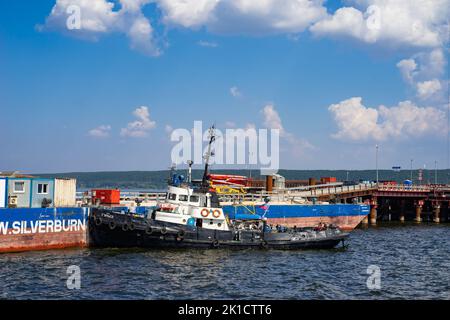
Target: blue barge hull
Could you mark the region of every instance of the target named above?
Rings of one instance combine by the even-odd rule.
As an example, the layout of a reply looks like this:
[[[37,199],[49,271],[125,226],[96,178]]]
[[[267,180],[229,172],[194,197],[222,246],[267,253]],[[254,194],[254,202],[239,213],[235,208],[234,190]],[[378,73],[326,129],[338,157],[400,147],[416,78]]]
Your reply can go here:
[[[370,205],[354,204],[300,204],[277,204],[269,205],[261,204],[259,205],[251,206],[237,205],[239,206],[227,205],[223,206],[224,211],[232,220],[236,215],[249,214],[255,214],[267,217],[268,223],[274,225],[278,224],[293,227],[293,226],[302,227],[311,227],[316,226],[321,222],[329,224],[334,224],[344,230],[352,230],[370,213]]]
[[[0,209],[0,252],[12,252],[34,250],[41,250],[57,248],[80,247],[88,246],[87,227],[90,208],[73,207],[67,208],[4,208]]]

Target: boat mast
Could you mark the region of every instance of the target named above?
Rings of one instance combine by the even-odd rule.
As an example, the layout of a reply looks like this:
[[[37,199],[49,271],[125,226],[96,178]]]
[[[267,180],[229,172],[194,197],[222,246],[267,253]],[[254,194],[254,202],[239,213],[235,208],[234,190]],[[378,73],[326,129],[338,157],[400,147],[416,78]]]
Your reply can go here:
[[[211,148],[212,144],[215,140],[215,131],[214,124],[213,126],[209,128],[209,132],[208,136],[209,140],[208,147],[207,151],[204,157],[205,161],[205,167],[202,181],[202,185],[203,187],[207,187],[209,186],[207,181],[208,179],[208,175],[209,161],[213,153],[211,152]]]

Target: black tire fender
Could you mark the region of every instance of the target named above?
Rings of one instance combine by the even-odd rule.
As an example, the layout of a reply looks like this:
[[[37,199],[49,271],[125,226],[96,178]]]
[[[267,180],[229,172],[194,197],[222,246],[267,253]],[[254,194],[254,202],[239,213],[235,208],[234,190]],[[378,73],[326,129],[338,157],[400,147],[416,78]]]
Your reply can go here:
[[[125,222],[122,226],[122,230],[124,231],[128,231],[129,229],[127,222],[126,224]]]
[[[167,228],[166,227],[162,227],[161,230],[161,234],[164,235],[167,233]]]
[[[215,238],[212,242],[212,246],[215,248],[218,248],[219,246],[220,245],[218,240],[216,239]]]
[[[109,225],[110,230],[114,230],[116,227],[116,223],[114,221],[110,221],[108,225]]]
[[[94,221],[97,226],[100,226],[102,223],[103,222],[101,218],[100,217],[96,217],[95,216]]]
[[[153,228],[151,226],[147,226],[145,232],[147,233],[145,234],[151,235],[153,232]]]
[[[184,237],[185,233],[185,231],[183,230],[179,230],[177,234],[177,236],[181,238]]]
[[[261,247],[265,249],[269,248],[268,247],[268,244],[266,240],[262,240],[261,243]]]

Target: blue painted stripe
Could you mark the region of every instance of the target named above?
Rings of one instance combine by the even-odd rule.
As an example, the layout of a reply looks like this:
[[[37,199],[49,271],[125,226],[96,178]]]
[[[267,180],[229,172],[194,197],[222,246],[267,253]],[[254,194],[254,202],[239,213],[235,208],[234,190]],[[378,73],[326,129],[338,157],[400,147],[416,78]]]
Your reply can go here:
[[[40,220],[71,220],[73,219],[88,220],[89,208],[73,207],[68,208],[0,208],[0,222],[7,222],[11,223],[15,221],[26,221],[28,222]]]
[[[296,218],[319,217],[359,216],[368,214],[370,206],[366,205],[336,204],[336,205],[329,204],[331,205],[270,205],[265,216],[268,218]],[[262,216],[265,212],[267,210],[258,206],[230,206],[223,206],[224,213],[229,215],[240,214],[247,214],[252,212]]]

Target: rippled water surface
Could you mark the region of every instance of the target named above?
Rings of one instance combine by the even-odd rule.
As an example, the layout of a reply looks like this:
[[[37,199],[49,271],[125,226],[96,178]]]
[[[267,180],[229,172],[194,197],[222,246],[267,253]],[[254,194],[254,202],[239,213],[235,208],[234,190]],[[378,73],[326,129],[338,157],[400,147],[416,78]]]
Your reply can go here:
[[[349,240],[349,248],[345,250],[305,251],[246,250],[242,251],[214,250],[163,251],[134,249],[86,249],[61,250],[7,254],[0,254],[0,298],[17,299],[420,299],[450,299],[450,225],[422,225],[390,226],[354,230]],[[71,265],[79,265],[81,272],[81,290],[70,290],[66,288],[67,268]],[[366,284],[368,276],[367,269],[370,264],[381,267],[381,290],[369,290]]]

